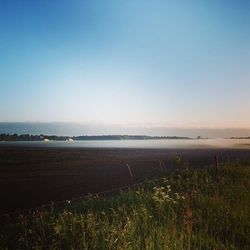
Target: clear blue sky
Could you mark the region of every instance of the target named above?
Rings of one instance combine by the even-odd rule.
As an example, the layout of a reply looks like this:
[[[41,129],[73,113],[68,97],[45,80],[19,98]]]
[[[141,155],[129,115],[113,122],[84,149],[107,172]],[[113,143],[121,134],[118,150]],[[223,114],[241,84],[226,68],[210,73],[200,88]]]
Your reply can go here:
[[[0,122],[73,122],[93,124],[116,124],[134,126],[159,127],[237,127],[250,128],[250,1],[212,0],[187,1],[169,0],[156,1],[118,0],[109,1],[51,0],[33,1],[18,0],[14,1],[0,0]]]

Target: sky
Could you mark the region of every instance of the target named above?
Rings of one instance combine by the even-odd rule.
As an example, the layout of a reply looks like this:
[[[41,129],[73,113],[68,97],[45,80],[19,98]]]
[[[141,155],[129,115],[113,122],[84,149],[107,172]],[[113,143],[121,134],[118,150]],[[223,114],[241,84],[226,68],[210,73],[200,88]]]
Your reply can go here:
[[[250,1],[244,0],[202,0],[156,0],[125,0],[98,0],[85,1],[75,0],[45,0],[41,1],[15,0],[0,0],[0,122],[47,123],[80,124],[92,128],[91,133],[98,134],[101,126],[110,129],[105,132],[134,133],[146,132],[159,134],[162,128],[193,129],[244,129],[250,129]]]

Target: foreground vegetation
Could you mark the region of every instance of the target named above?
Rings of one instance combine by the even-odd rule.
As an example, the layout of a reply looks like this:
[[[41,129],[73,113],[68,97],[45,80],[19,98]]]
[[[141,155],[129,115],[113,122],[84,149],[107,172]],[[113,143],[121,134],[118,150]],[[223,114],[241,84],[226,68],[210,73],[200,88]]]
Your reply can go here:
[[[151,181],[131,190],[107,197],[100,197],[94,196],[76,203],[69,203],[62,208],[52,207],[48,210],[38,211],[28,215],[20,215],[15,217],[7,216],[1,218],[0,229],[0,245],[2,249],[203,249],[250,249],[250,167],[235,164],[227,165],[218,168],[212,167],[196,170],[181,169],[167,175],[161,180]]]

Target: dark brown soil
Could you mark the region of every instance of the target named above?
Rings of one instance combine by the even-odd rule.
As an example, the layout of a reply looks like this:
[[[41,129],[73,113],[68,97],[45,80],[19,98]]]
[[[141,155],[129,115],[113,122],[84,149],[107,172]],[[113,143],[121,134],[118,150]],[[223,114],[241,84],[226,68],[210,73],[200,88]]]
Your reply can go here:
[[[159,160],[163,161],[166,165],[167,169],[171,170],[177,166],[172,162],[175,155],[180,154],[185,163],[192,167],[202,167],[213,164],[215,155],[219,155],[219,162],[232,161],[250,162],[250,150],[236,149],[189,149],[191,150],[181,149],[118,149],[55,148],[7,147],[0,147],[0,213],[38,206],[55,201],[69,199],[91,193],[98,192],[134,183],[150,178],[161,175]],[[131,179],[126,163],[131,167],[133,175],[133,179]]]

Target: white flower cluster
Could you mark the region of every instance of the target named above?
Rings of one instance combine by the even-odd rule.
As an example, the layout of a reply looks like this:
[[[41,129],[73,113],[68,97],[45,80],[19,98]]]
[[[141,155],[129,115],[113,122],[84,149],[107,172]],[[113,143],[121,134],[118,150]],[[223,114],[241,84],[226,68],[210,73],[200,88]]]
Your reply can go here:
[[[185,198],[185,197],[180,195],[179,193],[175,193],[176,200],[184,200]]]
[[[168,184],[167,187],[154,187],[153,189],[154,193],[153,195],[153,199],[157,206],[161,207],[164,204],[168,202],[173,202],[173,200],[170,195],[171,189],[171,188]]]
[[[153,198],[152,198],[155,203],[158,207],[162,207],[164,204],[169,203],[175,204],[180,200],[184,200],[185,198],[186,197],[182,196],[178,193],[174,193],[174,195],[171,194],[171,187],[170,185],[166,185],[166,187],[154,187],[153,190]],[[165,184],[167,181],[168,180],[165,180]]]

